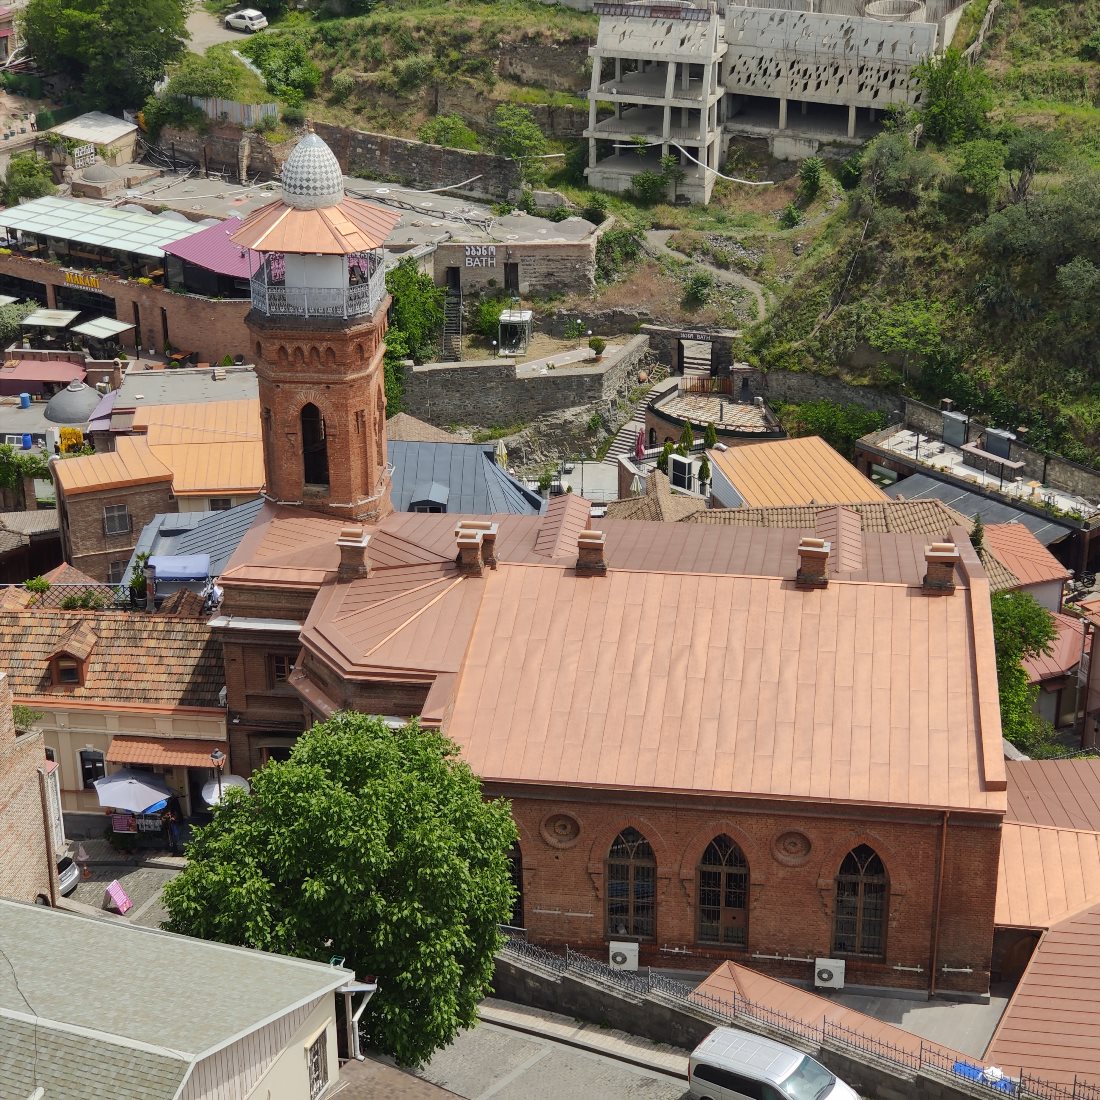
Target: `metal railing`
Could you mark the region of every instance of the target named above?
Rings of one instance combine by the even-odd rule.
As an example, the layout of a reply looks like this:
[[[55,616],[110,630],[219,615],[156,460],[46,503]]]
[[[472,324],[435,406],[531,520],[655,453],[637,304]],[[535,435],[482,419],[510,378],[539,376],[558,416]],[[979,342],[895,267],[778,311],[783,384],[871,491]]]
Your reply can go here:
[[[372,313],[382,299],[385,292],[385,272],[380,266],[367,281],[337,288],[303,287],[289,287],[284,284],[266,284],[262,268],[251,278],[251,300],[254,307],[266,315],[288,315],[306,317],[346,318]]]
[[[982,1065],[948,1049],[920,1040],[915,1048],[902,1047],[827,1019],[815,1024],[751,1000],[735,992],[715,997],[647,968],[634,971],[618,970],[566,946],[562,955],[548,950],[514,934],[518,930],[501,928],[506,937],[501,952],[559,974],[578,973],[636,996],[658,995],[692,1011],[702,1009],[722,1023],[733,1025],[750,1023],[772,1033],[772,1037],[788,1040],[792,1039],[870,1058],[901,1074],[926,1073],[980,1097],[1015,1097],[1019,1100],[1100,1100],[1100,1086],[1075,1080],[1072,1084],[1053,1083],[1024,1072],[1017,1078],[1004,1077],[998,1080],[984,1074]]]
[[[95,610],[112,610],[127,609],[131,607],[129,586],[119,586],[108,584],[50,584],[48,588],[41,592],[28,589],[23,584],[1,585],[0,590],[9,589],[26,594],[28,608],[76,610],[80,609]]]

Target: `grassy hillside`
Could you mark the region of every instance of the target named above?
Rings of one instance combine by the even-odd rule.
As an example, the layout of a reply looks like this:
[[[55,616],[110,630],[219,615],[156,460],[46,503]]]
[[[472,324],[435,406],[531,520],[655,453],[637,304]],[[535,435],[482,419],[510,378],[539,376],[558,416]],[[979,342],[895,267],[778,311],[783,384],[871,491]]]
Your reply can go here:
[[[988,112],[935,142],[938,121],[930,114],[898,120],[893,131],[875,140],[863,152],[860,177],[847,174],[848,200],[765,324],[753,332],[750,351],[761,364],[830,373],[902,388],[931,400],[951,396],[965,408],[1009,426],[1027,425],[1036,444],[1091,463],[1100,455],[1100,90],[1100,0],[1008,0],[999,10],[987,50],[972,98],[988,94]]]

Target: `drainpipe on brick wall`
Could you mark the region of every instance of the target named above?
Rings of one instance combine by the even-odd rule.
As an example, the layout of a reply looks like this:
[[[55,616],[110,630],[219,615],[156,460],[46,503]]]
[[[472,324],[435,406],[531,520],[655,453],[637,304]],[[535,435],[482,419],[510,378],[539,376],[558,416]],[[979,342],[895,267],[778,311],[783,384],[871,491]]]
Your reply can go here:
[[[936,991],[941,914],[947,834],[950,811],[944,810],[943,815],[939,860],[938,864],[931,953],[931,979],[929,993],[930,998],[934,996]]]
[[[38,768],[37,773],[45,842],[49,888],[49,898],[51,907],[56,907],[58,903],[56,856],[53,845],[52,824],[50,818],[48,793],[46,787],[47,776],[43,769]]]

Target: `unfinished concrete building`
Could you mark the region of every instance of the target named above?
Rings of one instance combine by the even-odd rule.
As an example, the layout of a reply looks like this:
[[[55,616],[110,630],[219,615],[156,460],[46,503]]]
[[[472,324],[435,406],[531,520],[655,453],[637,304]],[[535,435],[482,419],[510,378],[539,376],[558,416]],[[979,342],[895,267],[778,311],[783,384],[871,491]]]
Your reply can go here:
[[[950,42],[963,6],[958,0],[729,0],[721,10],[712,3],[696,7],[686,3],[595,4],[601,20],[596,44],[590,51],[593,67],[590,97],[588,182],[609,191],[627,191],[638,172],[659,172],[662,155],[677,155],[687,176],[676,188],[681,199],[708,202],[731,138],[766,139],[773,157],[795,159],[830,150],[842,155],[874,134],[883,110],[891,105],[920,103],[915,66]]]
[[[601,20],[596,44],[590,51],[592,62],[589,127],[584,131],[589,143],[588,184],[615,193],[628,190],[636,174],[661,172],[661,157],[672,155],[678,159],[685,178],[675,186],[678,194],[694,202],[708,202],[723,151],[721,144],[723,89],[719,80],[726,47],[720,15],[713,4],[699,8],[675,4],[596,4]],[[612,116],[596,121],[600,102],[613,105]]]

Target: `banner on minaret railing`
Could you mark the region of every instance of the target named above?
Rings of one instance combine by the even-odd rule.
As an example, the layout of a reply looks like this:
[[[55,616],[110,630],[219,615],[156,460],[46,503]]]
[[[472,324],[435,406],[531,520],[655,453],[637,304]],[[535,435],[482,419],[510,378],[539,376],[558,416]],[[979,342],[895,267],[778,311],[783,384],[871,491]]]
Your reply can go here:
[[[73,148],[72,153],[73,165],[75,169],[79,170],[89,166],[96,160],[96,148],[94,144],[86,144]]]
[[[465,267],[496,267],[496,245],[466,245],[465,250]]]

